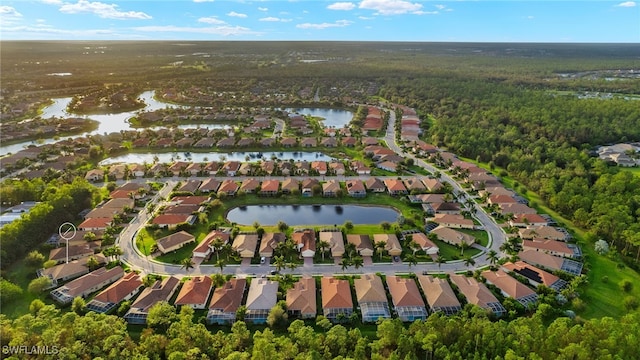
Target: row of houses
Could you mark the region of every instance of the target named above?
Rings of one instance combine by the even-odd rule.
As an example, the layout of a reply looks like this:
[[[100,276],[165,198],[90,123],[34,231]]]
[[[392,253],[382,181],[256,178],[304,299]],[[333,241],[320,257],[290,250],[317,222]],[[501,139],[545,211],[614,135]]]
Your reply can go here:
[[[211,199],[207,196],[175,196],[165,206],[161,208],[158,214],[152,219],[151,223],[161,228],[173,229],[182,224],[189,224],[193,225],[197,220],[197,214],[206,212],[206,208],[205,204]],[[172,247],[166,251],[160,250],[164,253],[176,250]],[[170,243],[175,243],[175,239],[171,239]],[[182,185],[183,187],[190,184],[188,181],[187,183]]]
[[[415,110],[409,107],[405,106],[400,106],[402,113],[402,117],[400,120],[400,136],[401,140],[406,141],[419,141],[419,136],[422,132],[422,129],[420,127],[421,121],[418,116]]]

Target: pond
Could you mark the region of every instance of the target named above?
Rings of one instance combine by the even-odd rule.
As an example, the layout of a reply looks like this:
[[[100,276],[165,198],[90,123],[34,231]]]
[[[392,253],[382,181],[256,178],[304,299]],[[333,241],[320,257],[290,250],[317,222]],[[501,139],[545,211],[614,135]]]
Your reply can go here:
[[[248,157],[250,162],[254,162],[260,160],[264,161],[271,160],[274,156],[283,161],[288,161],[292,159],[296,161],[330,161],[335,159],[325,154],[316,152],[263,152],[261,153],[251,152],[170,152],[168,153],[131,153],[124,155],[108,158],[100,162],[100,165],[107,165],[117,163],[141,164],[145,162],[150,164],[154,162],[154,157],[157,157],[159,162],[164,163],[169,163],[177,160],[195,162],[220,161],[231,161],[235,161],[246,162]]]
[[[385,221],[390,222],[396,222],[400,213],[393,208],[378,206],[344,205],[249,205],[251,206],[238,207],[234,208],[228,212],[227,217],[229,221],[244,225],[251,225],[256,221],[263,225],[276,225],[280,220],[291,226],[304,225],[342,225],[345,221],[349,220],[356,224],[378,224]]]
[[[341,128],[345,125],[350,123],[353,118],[354,114],[350,111],[338,109],[320,108],[290,108],[285,110],[289,112],[298,113],[302,115],[310,115],[316,117],[320,117],[324,119],[320,122],[326,127],[330,127]]]
[[[81,115],[71,114],[66,111],[68,105],[73,98],[70,97],[52,99],[53,103],[43,109],[41,117],[44,119],[54,117],[80,117],[94,120],[99,123],[98,129],[94,131],[64,138],[76,138],[92,134],[99,134],[117,132],[124,130],[131,130],[130,124],[126,120],[135,115],[139,110],[109,114]],[[181,106],[158,101],[153,98],[154,91],[145,91],[140,96],[146,105],[143,111],[152,111],[167,108],[177,108]],[[27,141],[10,145],[0,147],[0,154],[15,153],[36,142],[30,141]],[[39,144],[47,144],[59,141],[61,139],[48,138],[36,143]]]

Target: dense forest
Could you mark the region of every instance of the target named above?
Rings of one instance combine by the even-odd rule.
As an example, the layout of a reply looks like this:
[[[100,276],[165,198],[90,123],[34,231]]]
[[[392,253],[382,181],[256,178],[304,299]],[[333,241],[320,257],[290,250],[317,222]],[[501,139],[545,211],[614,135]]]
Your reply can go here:
[[[468,307],[458,315],[448,317],[437,314],[405,326],[398,319],[382,321],[378,324],[373,338],[364,335],[360,329],[321,321],[316,324],[295,320],[286,328],[267,328],[251,332],[244,322],[237,322],[229,329],[211,331],[194,319],[194,311],[186,306],[178,313],[170,306],[154,315],[150,314],[150,325],[141,331],[139,340],[132,339],[123,320],[116,316],[91,313],[82,316],[74,312],[62,313],[52,305],[45,305],[37,299],[30,307],[31,313],[14,320],[0,317],[1,337],[5,357],[12,350],[11,346],[25,346],[34,353],[39,349],[44,353],[33,357],[43,359],[225,359],[229,360],[256,359],[272,360],[285,359],[492,359],[632,359],[637,357],[637,345],[640,340],[640,319],[637,314],[630,314],[618,320],[609,318],[595,319],[580,323],[565,317],[549,320],[554,316],[550,306],[540,306],[533,316],[520,318],[509,322],[488,320],[485,312],[475,307]],[[18,359],[24,356],[8,357]]]

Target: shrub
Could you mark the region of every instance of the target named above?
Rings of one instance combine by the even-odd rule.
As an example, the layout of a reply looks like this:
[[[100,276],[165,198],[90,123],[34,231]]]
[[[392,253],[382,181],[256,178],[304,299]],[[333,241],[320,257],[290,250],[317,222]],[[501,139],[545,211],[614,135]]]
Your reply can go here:
[[[636,297],[632,296],[628,296],[624,298],[623,303],[624,307],[628,310],[635,310],[639,307],[640,303]]]
[[[619,284],[621,288],[624,292],[629,293],[633,288],[633,284],[630,280],[626,279],[624,280],[622,280]]]

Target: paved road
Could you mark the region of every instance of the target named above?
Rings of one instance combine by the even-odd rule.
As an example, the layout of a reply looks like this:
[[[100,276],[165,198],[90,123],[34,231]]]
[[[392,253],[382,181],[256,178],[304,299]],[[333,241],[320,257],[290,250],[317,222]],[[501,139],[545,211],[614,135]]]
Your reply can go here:
[[[157,262],[139,252],[135,245],[135,238],[138,230],[142,228],[153,215],[144,210],[122,231],[119,237],[118,244],[123,250],[122,260],[133,269],[148,273],[153,273],[181,277],[199,275],[208,275],[216,273],[221,270],[213,265],[199,265],[192,269],[187,270],[178,265]],[[459,272],[479,268],[490,264],[484,249],[480,254],[475,257],[475,265],[469,267],[465,265],[463,261],[451,261],[441,264],[427,263],[411,266],[405,263],[376,263],[364,266],[358,269],[349,268],[345,272],[350,274],[361,273],[378,272],[390,275],[398,273],[414,272],[418,273],[425,272],[433,273],[442,272]],[[488,249],[492,249],[501,254],[500,247],[506,239],[506,235],[502,230],[482,208],[474,204],[476,211],[475,217],[489,234],[490,242]],[[405,154],[395,141],[395,114],[392,110],[384,140],[389,148],[406,157],[413,158],[416,164],[434,173],[439,170],[420,159],[416,158],[411,154]],[[233,274],[238,276],[257,275],[267,275],[275,268],[267,263],[259,265],[227,265],[224,269],[224,274]],[[294,270],[282,270],[283,273],[318,275],[340,274],[344,273],[337,266],[330,264],[314,264],[310,266],[301,266]],[[162,179],[166,184],[148,204],[155,205],[164,199],[171,191],[179,179],[175,178]],[[444,172],[440,172],[442,176],[441,180],[450,183],[457,193],[461,202],[470,197],[458,183]],[[338,176],[331,177],[342,181],[354,178],[365,178],[368,176],[356,176],[352,177]],[[228,177],[239,182],[252,176]],[[287,178],[274,176],[267,178],[276,179],[282,179]],[[135,179],[136,182],[143,182],[149,179]],[[309,176],[296,177],[303,180]],[[223,180],[227,177],[218,177]],[[315,178],[324,178],[320,176]]]

